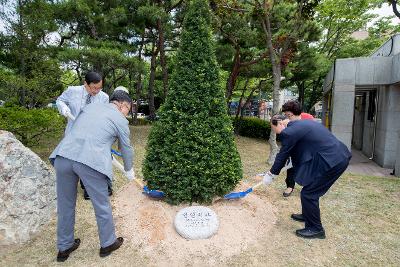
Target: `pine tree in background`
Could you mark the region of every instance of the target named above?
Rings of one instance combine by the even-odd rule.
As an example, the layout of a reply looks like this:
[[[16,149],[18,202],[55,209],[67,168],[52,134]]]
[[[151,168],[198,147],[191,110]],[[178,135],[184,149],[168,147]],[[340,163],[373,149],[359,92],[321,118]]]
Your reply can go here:
[[[168,94],[166,101],[159,112],[159,121],[153,125],[149,138],[146,157],[143,168],[144,178],[151,189],[158,189],[166,192],[166,200],[174,205],[183,202],[196,202],[200,203],[209,202],[216,196],[221,196],[226,193],[232,191],[242,176],[242,165],[234,141],[231,121],[227,113],[223,89],[219,87],[218,68],[215,55],[210,24],[211,18],[207,0],[195,0],[191,4],[184,20],[181,38],[181,43],[176,58],[176,68],[171,77]]]

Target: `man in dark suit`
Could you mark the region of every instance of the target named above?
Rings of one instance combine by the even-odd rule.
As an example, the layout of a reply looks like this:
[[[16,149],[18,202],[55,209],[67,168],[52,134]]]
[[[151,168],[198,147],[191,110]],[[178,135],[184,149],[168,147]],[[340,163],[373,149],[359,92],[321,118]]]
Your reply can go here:
[[[309,120],[298,120],[289,122],[286,127],[283,115],[275,115],[271,120],[271,127],[276,133],[280,135],[282,146],[270,171],[265,174],[263,180],[265,185],[271,183],[274,176],[279,174],[289,157],[291,157],[294,170],[295,181],[303,187],[301,194],[302,214],[292,214],[291,218],[297,221],[305,222],[305,228],[296,230],[296,235],[305,238],[325,238],[325,231],[321,224],[319,204],[319,198],[324,195],[333,184],[347,168],[351,157],[351,153],[344,144],[337,139],[333,134],[322,125]]]
[[[285,112],[286,117],[291,121],[298,120],[314,120],[314,118],[311,114],[307,113],[301,112],[301,103],[296,100],[288,100],[282,107],[282,111]],[[295,185],[294,174],[295,174],[293,168],[288,168],[287,171],[287,176],[285,180],[287,188],[286,189],[283,193],[284,198],[285,197],[289,197],[292,193],[294,190]],[[291,165],[290,159],[289,157],[289,161]]]

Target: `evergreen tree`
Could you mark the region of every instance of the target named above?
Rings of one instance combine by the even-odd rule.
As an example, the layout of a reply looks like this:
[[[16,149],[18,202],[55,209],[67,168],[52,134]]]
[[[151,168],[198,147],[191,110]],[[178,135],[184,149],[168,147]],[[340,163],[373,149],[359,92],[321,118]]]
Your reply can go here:
[[[168,202],[175,204],[183,202],[210,202],[216,195],[220,196],[231,191],[242,177],[241,161],[234,142],[231,121],[227,113],[223,90],[219,85],[218,68],[215,55],[210,24],[211,20],[210,12],[206,0],[194,0],[190,6],[184,21],[181,37],[181,42],[176,57],[175,68],[169,84],[169,92],[165,103],[160,110],[158,123],[154,124],[149,138],[146,157],[143,170],[144,176],[150,188],[164,190]]]

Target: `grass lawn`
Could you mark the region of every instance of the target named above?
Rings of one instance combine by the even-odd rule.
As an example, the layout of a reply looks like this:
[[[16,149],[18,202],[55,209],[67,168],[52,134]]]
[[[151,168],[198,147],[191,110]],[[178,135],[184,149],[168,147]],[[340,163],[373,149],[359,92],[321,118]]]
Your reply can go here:
[[[254,250],[250,247],[226,261],[216,263],[216,265],[250,266],[400,266],[400,179],[392,177],[382,178],[347,174],[343,175],[320,201],[322,219],[327,235],[326,240],[306,240],[296,237],[294,233],[296,229],[302,228],[302,224],[291,220],[290,214],[300,212],[299,186],[291,197],[283,199],[282,194],[285,186],[283,173],[270,187],[257,189],[255,194],[268,198],[275,208],[277,221],[268,235],[263,238],[261,249]],[[98,256],[99,244],[97,234],[97,228],[91,203],[82,199],[82,192],[79,192],[76,221],[76,235],[82,239],[81,247],[62,265],[69,266],[127,266],[152,265],[152,259],[142,255],[139,248],[124,245],[116,254],[103,259]],[[14,248],[0,251],[0,266],[51,266],[59,265],[55,262],[56,250],[55,220],[53,218],[40,234],[28,243]],[[237,137],[236,142],[242,159],[245,178],[249,183],[254,183],[251,177],[257,173],[266,169],[266,163],[269,147],[265,141],[241,137]],[[144,157],[146,140],[150,130],[148,126],[132,127],[132,140],[135,150],[135,165],[137,174],[141,176],[141,163]],[[44,159],[49,155],[57,142],[53,140],[32,149]],[[114,183],[114,193],[118,196],[118,190],[128,182],[118,174]]]

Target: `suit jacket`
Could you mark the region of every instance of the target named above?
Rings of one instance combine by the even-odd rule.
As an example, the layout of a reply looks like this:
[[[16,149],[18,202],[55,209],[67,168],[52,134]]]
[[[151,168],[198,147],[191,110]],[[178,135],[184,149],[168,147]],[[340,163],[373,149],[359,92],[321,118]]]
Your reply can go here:
[[[65,91],[56,99],[56,104],[60,113],[64,106],[68,106],[71,110],[71,114],[76,118],[84,107],[86,106],[86,99],[88,92],[82,84],[81,86],[69,86],[66,91]],[[97,95],[91,97],[91,103],[109,103],[109,96],[101,90]],[[73,122],[72,120],[68,118],[68,123],[65,132],[66,135],[70,130],[72,126]]]
[[[59,156],[82,163],[107,176],[112,179],[113,174],[112,169],[111,146],[118,138],[119,147],[123,158],[125,170],[130,170],[133,165],[133,150],[130,144],[130,131],[128,125],[128,121],[118,109],[111,103],[104,104],[100,103],[94,103],[86,106],[81,113],[76,119],[70,131],[62,140],[50,156],[50,160],[54,165],[54,159]]]
[[[295,181],[301,185],[305,186],[313,182],[318,175],[327,171],[343,161],[351,158],[351,154],[345,145],[341,142],[327,129],[323,125],[310,120],[299,120],[289,122],[288,127],[283,130],[280,135],[282,146],[271,169],[271,173],[277,175],[285,164],[289,156],[291,157],[294,170]]]

